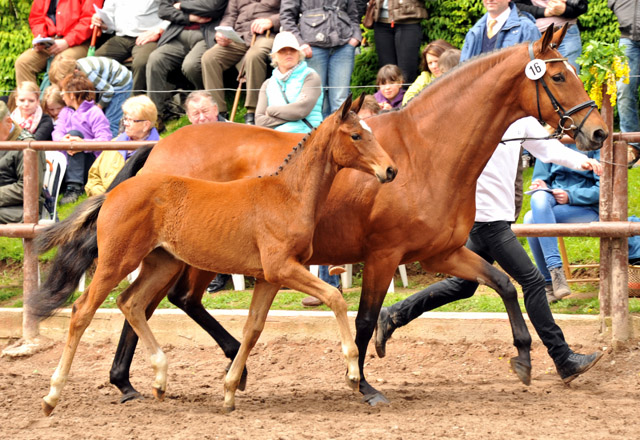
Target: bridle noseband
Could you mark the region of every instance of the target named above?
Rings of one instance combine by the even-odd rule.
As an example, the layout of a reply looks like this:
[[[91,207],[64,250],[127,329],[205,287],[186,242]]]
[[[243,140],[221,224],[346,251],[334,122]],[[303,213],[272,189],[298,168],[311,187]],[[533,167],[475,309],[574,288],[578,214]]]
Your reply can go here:
[[[575,106],[566,111],[553,95],[546,83],[543,76],[536,80],[536,95],[538,114],[538,120],[543,124],[545,123],[541,115],[539,91],[539,85],[541,84],[550,100],[554,108],[554,110],[560,117],[557,128],[552,136],[557,139],[561,138],[566,131],[574,130],[574,140],[580,132],[584,124],[589,116],[597,106],[594,100],[590,100]],[[586,116],[583,118],[581,123],[577,127],[571,116],[576,113],[590,107]],[[568,58],[551,58],[553,59],[541,60],[545,63],[558,62],[566,62]],[[531,61],[535,59],[533,49],[533,42],[530,42],[528,48]]]

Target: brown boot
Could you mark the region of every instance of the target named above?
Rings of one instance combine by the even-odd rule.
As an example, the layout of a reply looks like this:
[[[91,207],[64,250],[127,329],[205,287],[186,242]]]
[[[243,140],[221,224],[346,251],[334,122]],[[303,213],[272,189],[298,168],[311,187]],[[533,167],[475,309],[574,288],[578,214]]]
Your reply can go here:
[[[549,270],[552,278],[552,283],[553,287],[554,295],[557,300],[560,300],[565,297],[572,293],[569,287],[564,271],[562,267],[557,267]]]

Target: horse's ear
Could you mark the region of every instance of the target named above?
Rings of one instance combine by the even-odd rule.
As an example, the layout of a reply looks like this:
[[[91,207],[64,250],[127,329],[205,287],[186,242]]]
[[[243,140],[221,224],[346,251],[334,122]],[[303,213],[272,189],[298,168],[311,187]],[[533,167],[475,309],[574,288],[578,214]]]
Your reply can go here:
[[[539,41],[540,45],[540,54],[544,54],[549,48],[551,46],[549,46],[552,41],[554,34],[554,28],[553,24],[552,24],[547,27],[542,37]]]
[[[556,48],[559,47],[563,40],[566,34],[569,27],[568,23],[566,23],[562,26],[563,27],[554,33],[553,43],[554,43]]]
[[[345,120],[351,108],[352,100],[352,93],[350,93],[347,98],[344,102],[339,110],[341,113],[341,120]]]
[[[352,104],[351,109],[354,113],[358,114],[362,106],[364,101],[365,95],[363,92],[356,101]]]

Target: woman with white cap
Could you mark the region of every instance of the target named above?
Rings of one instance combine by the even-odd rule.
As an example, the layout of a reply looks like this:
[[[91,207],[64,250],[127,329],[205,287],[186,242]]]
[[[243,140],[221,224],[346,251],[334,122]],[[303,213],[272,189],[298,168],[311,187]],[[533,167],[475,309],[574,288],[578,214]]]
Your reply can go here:
[[[274,68],[272,76],[264,82],[260,90],[256,112],[256,125],[275,129],[279,131],[305,133],[318,126],[322,121],[322,111],[321,78],[313,69],[309,68],[304,60],[305,56],[295,36],[289,32],[279,32],[274,39],[271,55]]]

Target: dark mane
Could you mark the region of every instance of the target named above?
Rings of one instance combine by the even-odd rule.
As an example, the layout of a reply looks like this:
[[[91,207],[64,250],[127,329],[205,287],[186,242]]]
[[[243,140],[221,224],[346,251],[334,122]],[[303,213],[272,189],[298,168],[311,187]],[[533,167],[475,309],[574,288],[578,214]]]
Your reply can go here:
[[[281,165],[277,169],[274,173],[270,174],[270,176],[277,176],[284,168],[294,156],[303,150],[307,141],[311,136],[317,129],[315,126],[310,132],[303,137],[297,145],[293,147],[292,151],[288,154]]]

